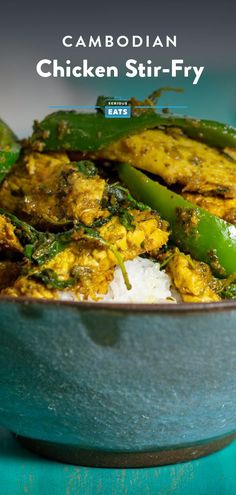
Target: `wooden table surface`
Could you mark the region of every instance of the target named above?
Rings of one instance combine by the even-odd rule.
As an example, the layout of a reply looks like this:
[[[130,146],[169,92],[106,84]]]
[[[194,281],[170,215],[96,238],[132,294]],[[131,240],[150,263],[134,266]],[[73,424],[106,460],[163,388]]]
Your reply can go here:
[[[0,428],[0,495],[106,495],[236,495],[236,442],[216,454],[191,462],[158,468],[136,469],[109,469],[87,468],[62,464],[43,459],[29,452],[19,445],[9,432]]]

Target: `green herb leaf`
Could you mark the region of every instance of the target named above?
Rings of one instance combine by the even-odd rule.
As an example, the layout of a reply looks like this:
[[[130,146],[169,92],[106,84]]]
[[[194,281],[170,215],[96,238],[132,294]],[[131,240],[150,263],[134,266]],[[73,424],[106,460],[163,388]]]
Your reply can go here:
[[[32,259],[33,251],[34,253],[34,248],[33,244],[27,244],[24,249],[24,256],[28,258],[28,259]]]
[[[220,292],[220,296],[225,299],[236,299],[236,284],[232,284],[225,288]]]
[[[137,209],[141,211],[150,211],[151,209],[150,207],[134,199],[127,188],[124,187],[118,182],[111,184],[107,184],[106,191],[105,190],[106,203],[103,205],[113,214],[119,214],[119,209]]]
[[[76,165],[77,168],[80,173],[87,177],[92,177],[96,175],[97,175],[98,172],[96,167],[92,161],[88,160],[82,160],[78,162],[72,162],[73,165]]]
[[[47,261],[63,250],[71,241],[71,237],[74,231],[73,229],[65,232],[56,234],[52,233],[38,231],[33,227],[25,222],[20,220],[12,214],[0,208],[0,214],[2,214],[9,218],[15,227],[15,233],[18,238],[24,247],[24,255],[29,259],[40,265]]]
[[[121,224],[125,227],[127,231],[132,231],[135,229],[135,225],[133,224],[134,218],[132,214],[127,210],[129,209],[124,209],[119,212],[119,217]]]
[[[38,231],[33,227],[25,222],[20,220],[14,215],[4,210],[4,209],[0,208],[0,213],[10,219],[12,224],[16,227],[15,232],[16,235],[21,242],[22,242],[23,246],[27,244],[34,244],[40,237],[46,235]]]
[[[49,288],[58,289],[64,289],[72,287],[77,283],[78,279],[79,278],[73,277],[69,278],[66,280],[60,280],[57,275],[56,272],[50,269],[45,269],[40,272],[36,273],[35,273],[29,277],[41,282]]]

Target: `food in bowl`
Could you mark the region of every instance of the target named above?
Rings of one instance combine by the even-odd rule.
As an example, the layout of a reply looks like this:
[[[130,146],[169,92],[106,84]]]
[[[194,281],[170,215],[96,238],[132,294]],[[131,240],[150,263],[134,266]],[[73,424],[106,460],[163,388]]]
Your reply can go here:
[[[83,301],[102,301],[152,303],[165,302],[207,302],[236,297],[236,132],[233,128],[210,121],[202,121],[156,113],[150,98],[144,111],[135,100],[131,100],[133,115],[132,119],[109,121],[101,112],[96,114],[78,114],[74,112],[56,112],[35,125],[33,135],[23,143],[19,158],[19,144],[7,126],[1,123],[0,130],[5,139],[1,147],[0,224],[0,294],[4,296]]]

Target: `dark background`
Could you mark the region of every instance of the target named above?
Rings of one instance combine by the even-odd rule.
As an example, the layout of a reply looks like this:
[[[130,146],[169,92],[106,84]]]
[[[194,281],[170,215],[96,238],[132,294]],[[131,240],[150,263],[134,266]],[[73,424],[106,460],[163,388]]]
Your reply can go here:
[[[201,117],[214,118],[236,125],[236,2],[229,0],[218,2],[209,1],[163,0],[146,0],[142,2],[126,1],[66,1],[62,3],[43,0],[39,2],[10,2],[1,6],[0,27],[0,114],[14,129],[21,136],[29,134],[33,118],[41,118],[50,111],[49,105],[93,105],[98,94],[118,95],[144,97],[157,87],[165,85],[185,88],[184,94],[167,93],[161,100],[160,104],[185,105],[189,108],[184,113]],[[78,66],[83,58],[87,58],[91,64],[112,65],[122,66],[129,57],[144,61],[150,58],[157,65],[169,65],[172,58],[183,58],[185,65],[205,65],[205,71],[198,84],[193,87],[191,79],[163,77],[156,79],[123,78],[115,79],[79,79],[41,78],[37,75],[35,65],[42,58],[57,58],[62,64],[68,58]],[[73,48],[67,49],[62,46],[61,39],[65,34],[70,34],[76,38],[81,34],[86,38],[89,34],[96,35],[110,34],[114,36],[135,34],[165,35],[177,35],[177,48],[155,48],[151,49],[115,48]]]

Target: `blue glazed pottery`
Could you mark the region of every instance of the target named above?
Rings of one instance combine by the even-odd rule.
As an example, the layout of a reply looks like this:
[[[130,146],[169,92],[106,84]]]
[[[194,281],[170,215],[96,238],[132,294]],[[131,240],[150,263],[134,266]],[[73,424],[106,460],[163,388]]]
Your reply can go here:
[[[234,438],[236,429],[236,303],[231,301],[205,304],[121,305],[97,303],[75,303],[1,298],[0,303],[1,318],[0,345],[0,367],[1,373],[0,398],[0,424],[16,434],[25,445],[42,454],[65,462],[101,466],[120,467],[156,465],[182,461],[200,456],[219,449]]]

